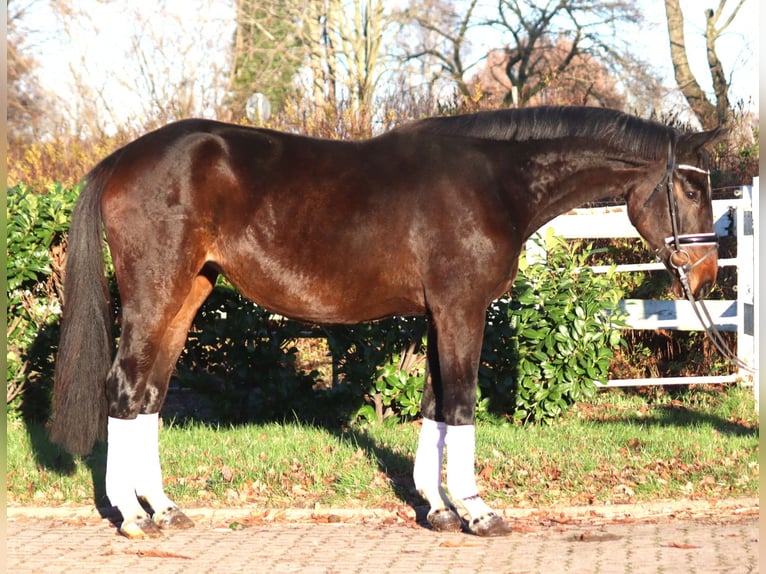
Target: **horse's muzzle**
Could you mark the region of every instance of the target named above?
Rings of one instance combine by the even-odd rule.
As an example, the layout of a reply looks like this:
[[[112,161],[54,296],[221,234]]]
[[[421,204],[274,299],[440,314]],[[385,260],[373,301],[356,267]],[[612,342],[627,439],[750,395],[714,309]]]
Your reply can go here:
[[[693,297],[697,300],[705,297],[710,291],[717,277],[718,265],[718,238],[716,234],[710,233],[682,235],[677,238],[670,237],[665,240],[665,245],[659,254],[666,266],[675,278],[673,289],[674,294],[681,299],[689,295],[683,291],[688,289]]]

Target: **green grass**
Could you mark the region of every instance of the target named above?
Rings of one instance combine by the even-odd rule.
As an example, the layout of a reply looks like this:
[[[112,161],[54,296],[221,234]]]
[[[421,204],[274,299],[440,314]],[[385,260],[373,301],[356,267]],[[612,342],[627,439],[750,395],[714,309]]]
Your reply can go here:
[[[700,389],[673,396],[659,391],[646,396],[618,391],[601,392],[592,403],[576,405],[564,418],[550,425],[524,426],[481,424],[477,426],[477,469],[480,489],[488,502],[499,507],[634,502],[681,498],[716,498],[758,494],[758,424],[751,389],[733,388],[707,390]],[[166,422],[160,434],[163,470],[168,494],[183,506],[232,506],[253,505],[267,508],[331,506],[338,507],[381,507],[404,502],[419,503],[410,478],[419,425],[415,423],[330,429],[293,421],[283,423],[251,424],[220,428],[196,422],[180,425]],[[106,504],[103,493],[105,450],[101,444],[91,456],[74,460],[49,443],[44,427],[10,422],[7,441],[7,503],[51,505],[66,503]]]

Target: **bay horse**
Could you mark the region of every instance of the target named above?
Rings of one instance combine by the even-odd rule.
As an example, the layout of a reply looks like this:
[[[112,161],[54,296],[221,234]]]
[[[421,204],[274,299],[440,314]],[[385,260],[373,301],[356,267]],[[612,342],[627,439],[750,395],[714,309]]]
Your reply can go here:
[[[547,221],[583,203],[607,197],[624,197],[630,220],[676,278],[675,292],[702,298],[716,279],[718,263],[708,174],[698,166],[703,149],[715,141],[721,130],[691,134],[612,110],[581,107],[540,107],[419,120],[363,141],[334,141],[199,119],[182,120],[141,136],[105,158],[86,177],[69,228],[61,338],[56,361],[51,438],[75,455],[89,453],[96,440],[107,439],[106,494],[122,516],[121,533],[130,538],[159,536],[162,529],[192,527],[192,522],[163,491],[158,442],[158,417],[173,369],[197,311],[222,273],[241,293],[268,310],[294,319],[321,324],[349,324],[393,316],[427,316],[427,378],[422,401],[422,423],[413,471],[415,485],[429,503],[428,521],[435,531],[466,530],[484,536],[506,535],[511,529],[479,496],[474,473],[474,418],[477,378],[486,307],[512,285],[524,241]],[[110,251],[121,300],[121,333],[114,360],[109,296],[104,271],[103,230]],[[447,494],[440,479],[445,448],[449,450],[446,473]]]

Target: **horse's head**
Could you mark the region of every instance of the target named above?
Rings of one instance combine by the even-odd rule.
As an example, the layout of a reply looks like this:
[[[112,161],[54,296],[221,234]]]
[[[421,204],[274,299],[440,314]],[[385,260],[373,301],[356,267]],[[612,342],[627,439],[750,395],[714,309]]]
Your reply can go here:
[[[661,180],[655,185],[649,185],[640,193],[633,193],[628,202],[628,211],[632,222],[673,276],[675,280],[673,289],[676,296],[702,298],[709,292],[716,279],[718,266],[718,239],[714,229],[709,171],[699,167],[703,149],[714,143],[725,131],[718,129],[712,131],[687,134],[677,134],[675,145],[670,145],[667,167]]]

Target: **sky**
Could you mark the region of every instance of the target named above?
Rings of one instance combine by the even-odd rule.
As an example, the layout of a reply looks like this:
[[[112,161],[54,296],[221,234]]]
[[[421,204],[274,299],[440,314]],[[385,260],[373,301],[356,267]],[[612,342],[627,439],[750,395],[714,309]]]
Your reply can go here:
[[[44,88],[64,96],[73,89],[71,69],[87,69],[95,89],[105,86],[117,117],[135,112],[141,105],[126,87],[135,81],[130,62],[124,55],[131,52],[131,39],[151,33],[170,36],[180,30],[197,35],[198,41],[191,43],[192,59],[221,66],[226,64],[226,46],[233,34],[233,10],[230,2],[217,2],[209,0],[135,0],[132,5],[147,18],[142,25],[152,30],[131,29],[118,11],[122,4],[103,0],[79,0],[76,5],[87,13],[92,24],[69,35],[64,34],[48,10],[32,10],[27,27],[38,31],[35,47],[40,66],[39,75]],[[719,41],[717,50],[731,81],[730,101],[734,103],[741,100],[748,111],[758,112],[758,0],[747,0],[731,27]],[[636,42],[636,51],[661,73],[668,86],[674,85],[670,60],[663,0],[640,0],[646,21]],[[712,92],[705,56],[704,37],[704,9],[717,6],[719,0],[680,0],[686,21],[686,39],[692,70],[704,89]],[[481,40],[496,41],[486,35],[474,39],[473,45],[478,52],[490,46]],[[171,16],[182,12],[190,15],[181,20]],[[196,3],[204,5],[195,10]]]

